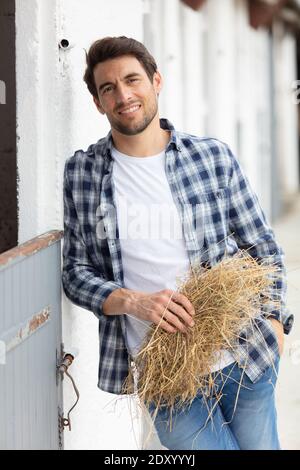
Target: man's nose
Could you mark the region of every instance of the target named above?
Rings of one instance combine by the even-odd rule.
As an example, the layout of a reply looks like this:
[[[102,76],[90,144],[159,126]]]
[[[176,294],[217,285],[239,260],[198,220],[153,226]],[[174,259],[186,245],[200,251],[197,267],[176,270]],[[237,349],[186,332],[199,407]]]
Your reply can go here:
[[[131,97],[131,91],[128,86],[122,85],[117,86],[116,95],[117,104],[121,104],[128,101]]]

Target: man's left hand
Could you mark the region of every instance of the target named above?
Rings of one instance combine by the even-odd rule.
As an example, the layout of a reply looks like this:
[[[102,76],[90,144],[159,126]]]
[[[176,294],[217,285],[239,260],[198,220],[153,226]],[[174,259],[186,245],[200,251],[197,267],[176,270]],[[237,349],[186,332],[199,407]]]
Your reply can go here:
[[[272,323],[277,339],[279,351],[279,355],[281,356],[283,352],[284,346],[284,331],[282,323],[274,318],[269,318],[269,321]]]

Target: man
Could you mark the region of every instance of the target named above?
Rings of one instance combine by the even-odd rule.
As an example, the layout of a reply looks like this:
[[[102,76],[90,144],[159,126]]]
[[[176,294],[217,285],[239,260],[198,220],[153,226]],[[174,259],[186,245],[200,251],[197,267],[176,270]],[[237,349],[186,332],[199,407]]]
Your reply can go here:
[[[159,118],[158,99],[162,86],[162,79],[153,58],[141,43],[125,37],[100,39],[92,45],[87,55],[87,66],[84,78],[99,113],[107,116],[112,130],[107,137],[90,146],[86,152],[80,151],[66,161],[64,179],[65,232],[62,279],[65,292],[71,301],[93,312],[99,320],[100,357],[98,386],[105,391],[120,394],[132,360],[139,350],[151,322],[158,325],[170,334],[180,331],[184,334],[193,326],[194,309],[189,300],[176,291],[176,279],[187,273],[191,265],[201,262],[215,265],[226,253],[231,255],[240,248],[247,249],[253,257],[276,262],[282,274],[270,291],[270,297],[280,303],[278,310],[263,311],[256,321],[257,328],[244,332],[234,351],[225,350],[213,369],[219,378],[219,371],[229,377],[222,389],[222,400],[212,402],[214,413],[210,420],[203,398],[199,395],[188,410],[178,410],[171,429],[163,423],[169,419],[169,410],[162,407],[155,418],[156,429],[163,445],[170,449],[278,449],[274,388],[279,359],[283,346],[283,332],[289,333],[293,319],[286,313],[284,303],[285,283],[282,251],[278,245],[255,196],[237,161],[226,144],[215,139],[201,138],[175,131],[170,122]],[[236,404],[237,388],[241,379],[243,383]],[[165,209],[156,220],[161,207]]]

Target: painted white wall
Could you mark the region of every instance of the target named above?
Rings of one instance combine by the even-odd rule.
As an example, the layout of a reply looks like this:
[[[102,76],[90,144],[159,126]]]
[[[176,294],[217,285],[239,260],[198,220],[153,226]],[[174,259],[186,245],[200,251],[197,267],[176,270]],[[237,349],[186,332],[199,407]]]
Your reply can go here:
[[[160,113],[162,117],[166,117],[173,123],[176,128],[189,133],[199,135],[204,135],[206,126],[207,110],[206,98],[204,94],[205,87],[204,82],[206,75],[203,69],[204,65],[203,48],[203,37],[206,27],[202,8],[198,13],[177,0],[170,0],[162,2],[158,0],[146,0],[147,12],[144,34],[144,43],[154,56],[164,79],[164,84],[160,98]]]
[[[56,131],[55,118],[58,113],[57,86],[58,72],[57,59],[55,9],[55,1],[47,1],[29,0],[25,2],[21,0],[16,0],[16,63],[17,85],[17,154],[19,177],[19,244],[41,233],[58,226],[61,213],[59,206],[58,182],[57,166],[59,157],[56,148]]]
[[[270,64],[271,56],[270,39],[266,29],[262,28],[255,30],[249,24],[247,3],[242,0],[236,0],[236,84],[235,101],[237,113],[237,119],[236,123],[237,129],[237,152],[252,186],[258,195],[261,204],[267,216],[270,217],[271,211],[271,182],[272,174],[271,167],[272,163],[271,156],[271,72]]]
[[[147,21],[147,29],[144,41],[158,60],[158,64],[165,78],[165,86],[161,95],[161,114],[169,118],[177,128],[198,135],[206,135],[218,138],[226,142],[241,161],[253,187],[258,194],[266,213],[270,214],[271,203],[270,88],[270,75],[269,64],[270,56],[268,32],[263,29],[256,31],[250,27],[246,0],[207,1],[198,13],[183,5],[177,0],[172,2],[173,7],[170,13],[170,4],[156,0],[148,0],[149,17]]]
[[[292,82],[297,79],[296,62],[296,42],[295,37],[285,30],[281,24],[277,23],[273,27],[274,39],[274,56],[276,76],[275,74],[275,99],[277,123],[277,143],[280,162],[280,167],[281,183],[283,192],[288,199],[299,190],[298,185],[299,164],[298,159],[298,110],[293,98],[293,93]]]
[[[237,150],[241,161],[253,185],[257,188],[256,173],[256,127],[255,129],[256,120],[255,95],[253,86],[254,74],[252,59],[252,31],[249,25],[247,6],[246,2],[239,0],[236,1],[236,93],[235,102],[237,114]]]
[[[208,34],[207,43],[208,75],[209,79],[208,88],[208,134],[224,141],[235,151],[236,145],[236,114],[235,99],[236,87],[235,30],[236,26],[235,19],[235,4],[234,0],[228,0],[221,2],[217,0],[209,0],[207,3],[207,30]]]
[[[196,135],[203,136],[206,132],[207,100],[204,93],[205,87],[204,81],[207,76],[204,69],[204,56],[203,37],[207,27],[204,20],[203,10],[196,12],[184,5],[181,6],[182,44],[183,56],[182,60],[183,108],[183,131]]]

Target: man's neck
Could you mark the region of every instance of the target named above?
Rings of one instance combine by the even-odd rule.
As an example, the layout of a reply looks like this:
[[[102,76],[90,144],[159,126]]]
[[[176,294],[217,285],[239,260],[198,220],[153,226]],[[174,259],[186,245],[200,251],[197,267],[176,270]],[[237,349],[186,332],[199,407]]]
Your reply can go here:
[[[120,133],[112,128],[112,136],[115,148],[120,152],[130,156],[146,157],[158,154],[166,148],[170,138],[170,132],[162,129],[159,124],[159,120],[153,120],[149,126],[144,131],[137,135],[129,136]]]

